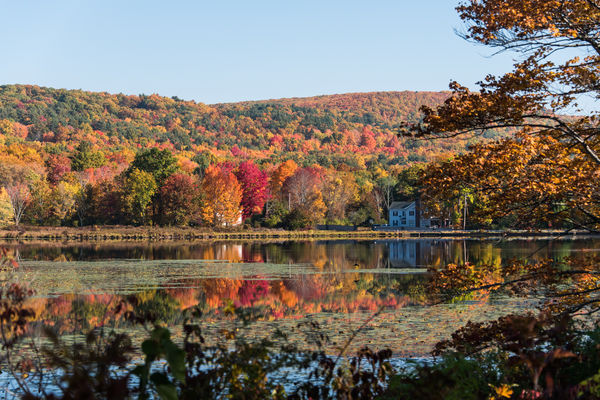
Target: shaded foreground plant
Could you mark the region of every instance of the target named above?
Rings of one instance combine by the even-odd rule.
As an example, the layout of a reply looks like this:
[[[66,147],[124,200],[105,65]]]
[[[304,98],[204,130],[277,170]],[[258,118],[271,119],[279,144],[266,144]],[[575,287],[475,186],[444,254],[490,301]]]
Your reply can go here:
[[[435,357],[433,361],[426,363],[415,363],[391,378],[389,392],[382,398],[408,399],[598,399],[600,394],[600,328],[584,331],[578,330],[578,324],[568,315],[557,317],[547,314],[504,315],[500,320],[483,323],[469,323],[452,335],[452,338],[439,343],[433,353]]]
[[[433,302],[460,301],[464,299],[489,299],[499,295],[523,296],[542,298],[536,304],[540,311],[506,315],[494,321],[482,322],[469,322],[449,338],[438,343],[432,353],[435,362],[414,365],[392,379],[389,393],[397,398],[458,399],[499,398],[528,399],[600,399],[600,328],[594,314],[600,309],[599,263],[597,257],[572,257],[555,260],[545,260],[534,263],[516,261],[503,265],[450,264],[442,268],[431,268],[427,292],[433,294]]]
[[[322,348],[330,340],[321,333],[316,323],[301,324],[292,334],[305,335],[307,342],[315,347],[315,351],[302,351],[288,340],[288,334],[278,331],[269,336],[254,338],[244,336],[244,330],[258,318],[253,309],[239,309],[230,304],[223,311],[235,317],[236,324],[233,328],[221,330],[221,338],[215,343],[206,343],[200,322],[201,311],[197,308],[186,311],[182,341],[173,339],[169,330],[158,323],[153,315],[143,308],[138,313],[134,296],[117,304],[110,304],[105,314],[105,320],[119,314],[131,322],[143,325],[148,331],[148,338],[137,347],[127,334],[100,326],[92,329],[81,339],[70,341],[46,326],[42,329],[48,343],[40,347],[33,337],[32,324],[36,314],[25,306],[25,300],[33,293],[15,284],[6,284],[0,290],[0,328],[4,370],[12,377],[6,383],[5,396],[12,398],[37,399],[81,399],[94,398],[117,399],[195,399],[199,398],[264,399],[369,399],[381,394],[392,371],[389,361],[391,350],[375,352],[363,347],[354,357],[345,358],[345,345],[336,357],[328,356]]]

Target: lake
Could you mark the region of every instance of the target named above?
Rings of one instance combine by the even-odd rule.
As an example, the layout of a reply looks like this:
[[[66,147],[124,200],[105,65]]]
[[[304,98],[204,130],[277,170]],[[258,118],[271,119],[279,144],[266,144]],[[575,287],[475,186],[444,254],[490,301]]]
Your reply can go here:
[[[319,323],[320,331],[331,338],[326,351],[334,352],[347,341],[353,331],[368,322],[351,344],[350,352],[364,345],[379,349],[389,346],[397,358],[426,356],[433,345],[467,322],[494,319],[506,313],[533,309],[537,299],[513,298],[498,296],[474,296],[444,304],[427,306],[424,284],[428,278],[426,267],[467,261],[476,264],[500,264],[516,258],[554,259],[600,251],[600,238],[569,239],[452,240],[420,239],[371,241],[161,242],[70,243],[48,242],[22,243],[6,242],[2,244],[19,261],[20,267],[9,277],[30,286],[36,294],[28,303],[36,312],[40,324],[51,325],[65,337],[74,336],[92,326],[103,324],[127,331],[140,338],[145,334],[141,328],[129,326],[117,318],[109,318],[106,311],[125,297],[135,298],[138,306],[173,328],[176,337],[181,335],[180,327],[187,308],[196,307],[202,310],[204,330],[209,338],[217,339],[221,329],[237,322],[222,312],[226,304],[257,310],[258,320],[246,329],[249,337],[267,334],[278,327],[295,335],[299,324],[309,321]]]

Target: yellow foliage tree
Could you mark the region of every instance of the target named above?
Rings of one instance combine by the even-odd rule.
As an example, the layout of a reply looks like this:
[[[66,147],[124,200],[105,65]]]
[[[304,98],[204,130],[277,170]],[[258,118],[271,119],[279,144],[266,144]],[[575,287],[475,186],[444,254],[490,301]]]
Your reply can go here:
[[[149,222],[148,214],[152,199],[158,188],[154,177],[151,173],[134,168],[129,175],[125,179],[121,199],[124,213],[130,220],[133,224],[144,224]]]
[[[0,188],[0,226],[4,226],[9,225],[12,221],[12,210],[9,196],[4,188]]]
[[[327,220],[330,222],[342,222],[345,217],[346,208],[349,204],[358,200],[359,191],[354,176],[350,173],[336,173],[334,172],[325,178],[323,190],[321,191],[323,200],[327,210],[326,213]]]

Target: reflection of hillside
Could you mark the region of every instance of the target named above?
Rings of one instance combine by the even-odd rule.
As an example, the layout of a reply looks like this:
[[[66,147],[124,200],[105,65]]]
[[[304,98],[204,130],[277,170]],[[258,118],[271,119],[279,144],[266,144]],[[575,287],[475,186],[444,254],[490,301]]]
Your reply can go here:
[[[11,250],[26,260],[13,274],[20,282],[28,282],[37,294],[29,302],[38,319],[64,333],[81,332],[92,326],[105,325],[135,331],[120,313],[110,312],[125,299],[134,299],[137,312],[150,313],[169,326],[181,326],[186,308],[198,307],[202,312],[207,332],[216,337],[220,334],[219,327],[235,324],[233,317],[223,314],[223,307],[231,302],[238,307],[255,307],[259,312],[258,329],[292,328],[299,320],[313,319],[321,321],[330,334],[337,339],[358,326],[375,311],[385,306],[386,311],[378,317],[376,327],[357,338],[357,345],[389,346],[399,352],[414,353],[417,342],[420,350],[427,351],[429,345],[470,320],[485,320],[522,306],[516,299],[505,300],[469,297],[455,303],[421,308],[427,301],[425,285],[429,275],[400,269],[465,262],[495,266],[517,257],[541,258],[584,255],[591,249],[598,249],[599,240],[557,241],[516,240],[501,242],[480,240],[426,240],[282,242],[278,243],[228,242],[134,245],[125,244],[69,246],[53,243],[47,247],[34,245],[11,245]]]

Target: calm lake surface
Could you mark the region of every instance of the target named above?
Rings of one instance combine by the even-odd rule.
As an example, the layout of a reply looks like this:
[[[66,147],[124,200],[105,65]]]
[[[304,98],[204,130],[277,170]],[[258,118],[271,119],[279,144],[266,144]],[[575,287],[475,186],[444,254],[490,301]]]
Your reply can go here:
[[[426,267],[468,261],[475,264],[500,264],[516,258],[559,258],[600,252],[600,238],[567,239],[457,240],[310,241],[302,242],[201,242],[64,244],[53,242],[39,243],[2,243],[21,263],[11,278],[28,284],[37,294],[29,302],[39,315],[40,324],[50,324],[66,336],[76,334],[101,323],[129,331],[141,337],[145,333],[138,327],[131,327],[117,318],[109,318],[106,311],[126,296],[134,296],[140,306],[173,328],[176,336],[184,317],[184,310],[195,305],[203,311],[203,324],[209,337],[217,338],[221,328],[237,323],[221,311],[229,302],[238,307],[253,307],[259,310],[259,320],[247,328],[247,336],[261,336],[277,328],[296,333],[298,323],[316,321],[331,340],[328,350],[333,352],[349,338],[352,332],[383,307],[384,311],[371,321],[352,343],[351,350],[367,345],[374,348],[390,347],[397,357],[425,356],[434,344],[470,320],[477,321],[496,318],[506,313],[534,308],[536,299],[478,296],[447,304],[426,307],[424,285],[428,278]]]

